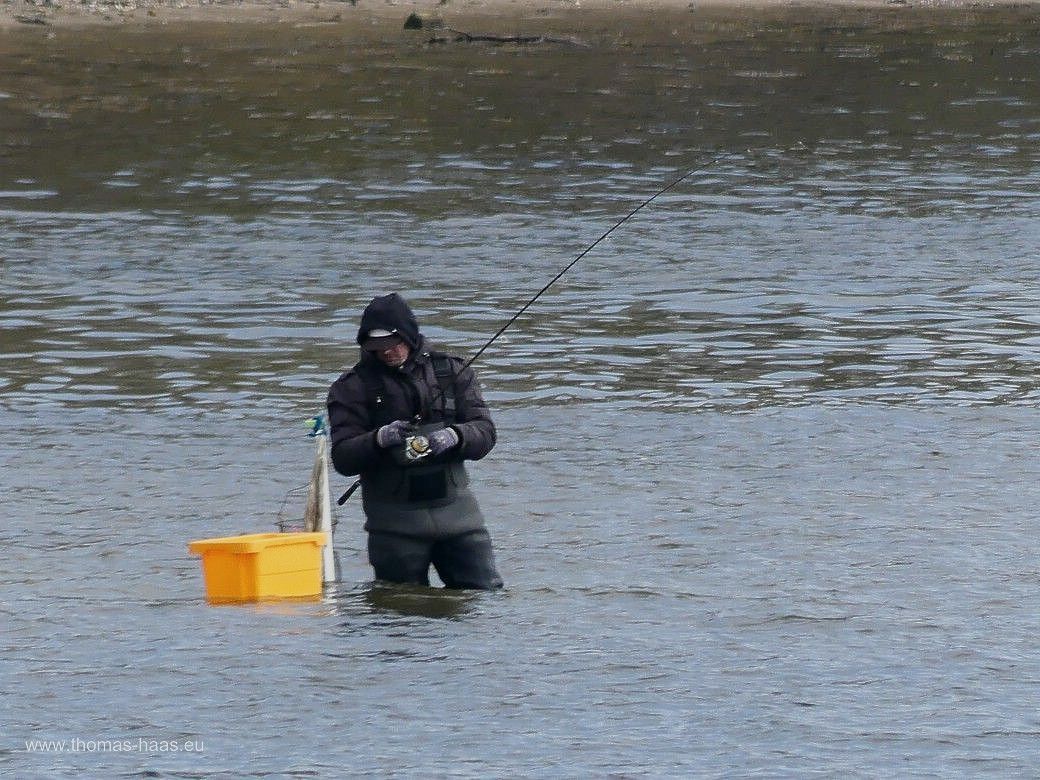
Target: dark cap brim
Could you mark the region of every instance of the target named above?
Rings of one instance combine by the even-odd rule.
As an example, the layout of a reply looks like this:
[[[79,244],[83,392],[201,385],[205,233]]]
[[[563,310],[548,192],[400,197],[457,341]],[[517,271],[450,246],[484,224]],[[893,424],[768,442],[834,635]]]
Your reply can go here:
[[[403,342],[402,337],[395,335],[372,337],[367,338],[361,345],[362,349],[369,351],[382,351],[395,346]]]

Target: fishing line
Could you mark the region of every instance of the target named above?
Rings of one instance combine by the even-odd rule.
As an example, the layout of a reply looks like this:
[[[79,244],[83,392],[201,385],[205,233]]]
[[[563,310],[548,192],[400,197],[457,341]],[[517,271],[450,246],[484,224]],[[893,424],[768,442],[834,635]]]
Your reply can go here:
[[[544,294],[572,268],[615,231],[635,216],[638,212],[694,174],[712,168],[722,160],[736,155],[738,152],[725,152],[704,163],[690,169],[642,201],[586,247],[535,294],[489,338],[477,352],[465,362],[461,370],[468,368],[512,325]],[[337,501],[338,505],[342,506],[362,483],[359,478]],[[431,397],[431,407],[438,397],[444,395],[444,390],[438,385]]]
[[[536,293],[508,320],[494,334],[464,365],[463,369],[468,368],[513,324],[546,292],[574,266],[610,235],[656,199],[674,188],[695,173],[709,169],[725,158],[733,156],[736,152],[726,152],[701,165],[690,169],[643,201],[615,223],[582,251],[561,270],[542,288]]]

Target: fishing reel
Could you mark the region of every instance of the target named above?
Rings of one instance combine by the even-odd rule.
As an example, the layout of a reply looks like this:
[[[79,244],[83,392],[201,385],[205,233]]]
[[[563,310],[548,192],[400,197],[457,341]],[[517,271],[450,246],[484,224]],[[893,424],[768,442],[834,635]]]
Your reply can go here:
[[[420,460],[430,455],[432,451],[427,437],[421,434],[416,434],[405,438],[404,445],[404,452],[405,456],[408,461],[415,461]]]
[[[406,466],[418,465],[432,454],[428,434],[445,427],[444,422],[439,422],[420,425],[416,423],[405,437],[402,446],[393,448],[391,451],[393,458],[399,465]]]

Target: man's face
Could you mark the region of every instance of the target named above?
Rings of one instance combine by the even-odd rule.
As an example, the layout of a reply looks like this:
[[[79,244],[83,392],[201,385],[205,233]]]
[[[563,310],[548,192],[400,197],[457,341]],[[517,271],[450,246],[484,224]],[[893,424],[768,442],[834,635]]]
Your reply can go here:
[[[403,340],[396,344],[381,350],[378,350],[374,353],[380,361],[390,367],[398,367],[404,364],[408,358],[410,353],[410,348]]]

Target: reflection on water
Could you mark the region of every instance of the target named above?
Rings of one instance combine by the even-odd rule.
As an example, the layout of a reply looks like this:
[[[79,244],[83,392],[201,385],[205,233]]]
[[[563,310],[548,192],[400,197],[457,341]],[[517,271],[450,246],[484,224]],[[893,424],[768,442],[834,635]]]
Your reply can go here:
[[[702,150],[748,151],[735,182],[701,183],[695,195],[776,212],[815,206],[871,214],[942,214],[951,206],[983,211],[1012,210],[1030,193],[1036,152],[1036,38],[1029,26],[1034,12],[818,12],[798,11],[733,20],[705,11],[628,24],[623,35],[598,33],[595,17],[575,16],[529,22],[589,30],[590,48],[431,46],[414,34],[388,29],[374,41],[366,29],[250,30],[124,35],[112,46],[109,31],[61,33],[48,42],[28,33],[5,40],[4,180],[0,188],[9,207],[36,210],[219,213],[246,220],[258,213],[384,211],[430,217],[454,214],[517,212],[612,213],[611,202],[643,189],[659,167],[669,170],[700,160]]]
[[[1,657],[16,670],[0,701],[15,738],[201,738],[205,756],[36,755],[0,740],[0,775],[93,775],[632,776],[866,775],[1029,776],[1036,768],[1035,533],[1040,273],[1040,37],[1032,8],[953,11],[780,9],[735,17],[698,8],[652,19],[549,10],[524,26],[585,39],[590,47],[435,45],[393,26],[75,31],[0,32],[0,492],[4,497]],[[473,468],[508,590],[496,595],[371,585],[356,499],[337,512],[344,582],[321,603],[253,609],[208,608],[187,540],[272,529],[288,491],[307,479],[313,450],[302,421],[319,409],[329,382],[355,358],[356,315],[374,293],[404,291],[434,341],[468,355],[582,249],[657,188],[723,152],[724,156],[642,211],[557,283],[477,363],[502,434],[496,452]]]
[[[208,407],[312,399],[349,355],[351,318],[371,293],[395,286],[409,291],[431,333],[456,350],[472,350],[588,241],[677,172],[725,156],[652,205],[582,263],[487,357],[483,376],[499,403],[593,400],[692,408],[832,401],[1030,403],[1035,400],[1038,204],[1037,37],[1012,20],[1030,12],[1010,9],[1001,13],[778,13],[734,21],[705,12],[678,15],[668,36],[635,22],[620,41],[585,19],[590,48],[439,46],[400,31],[305,31],[121,35],[118,47],[97,33],[9,36],[5,53],[2,250],[5,287],[0,296],[3,404],[24,410],[41,403]],[[577,23],[565,15],[541,22],[562,29]]]
[[[1036,399],[1038,267],[1030,243],[1038,237],[1037,220],[1002,215],[978,222],[954,211],[949,217],[887,218],[834,215],[691,215],[664,205],[612,237],[522,319],[482,359],[482,378],[498,403],[589,401],[688,408],[859,401],[1030,404]],[[532,234],[529,219],[509,217],[415,223],[380,217],[361,229],[291,218],[241,227],[222,221],[151,232],[152,221],[111,218],[98,234],[68,243],[66,217],[49,218],[22,261],[4,264],[9,287],[0,294],[3,404],[24,411],[46,404],[224,410],[230,405],[314,403],[339,367],[353,360],[354,318],[371,293],[394,287],[409,290],[429,336],[470,354],[593,233],[565,218],[543,217]],[[515,248],[489,272],[487,245]],[[454,245],[459,235],[482,237],[487,246]],[[18,216],[23,231],[44,219]],[[414,268],[429,276],[417,285]]]
[[[466,615],[480,595],[472,592],[447,590],[443,588],[399,585],[377,582],[352,590],[341,588],[334,594],[335,604],[341,613],[350,620],[364,614],[368,622],[378,622],[380,616],[421,617],[435,619],[456,619]]]

